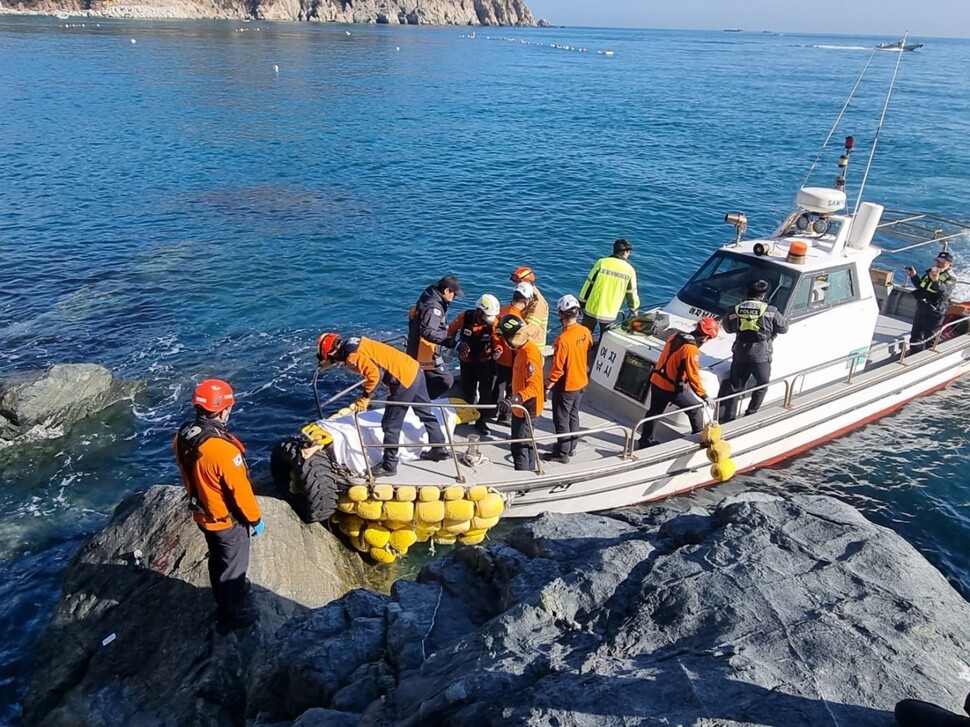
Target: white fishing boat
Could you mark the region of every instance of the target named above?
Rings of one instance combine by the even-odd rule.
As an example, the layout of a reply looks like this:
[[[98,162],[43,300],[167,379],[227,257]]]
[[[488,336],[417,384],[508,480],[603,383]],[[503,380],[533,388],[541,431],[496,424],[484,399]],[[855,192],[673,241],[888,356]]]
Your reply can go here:
[[[923,43],[912,43],[908,42],[903,38],[894,41],[881,43],[876,46],[877,50],[890,51],[914,51],[923,47]]]
[[[893,412],[912,399],[941,389],[970,370],[970,339],[967,315],[955,314],[925,351],[911,352],[910,329],[916,302],[906,281],[896,281],[886,256],[925,244],[941,250],[970,231],[969,224],[924,213],[893,211],[863,199],[865,177],[860,181],[856,203],[850,208],[846,193],[846,176],[855,140],[847,136],[835,188],[801,187],[795,197],[793,209],[767,238],[745,240],[746,217],[738,212],[724,217],[736,227],[735,238],[712,254],[669,302],[650,311],[651,325],[639,331],[618,327],[604,334],[595,357],[589,387],[583,401],[579,445],[568,464],[538,462],[533,472],[513,469],[507,430],[495,428],[489,439],[477,441],[470,424],[445,427],[452,456],[443,461],[403,460],[395,477],[374,479],[370,469],[382,453],[378,412],[345,417],[342,443],[364,454],[355,468],[333,453],[338,426],[322,416],[304,435],[285,442],[278,451],[274,467],[304,504],[303,516],[318,520],[338,510],[355,513],[345,494],[356,485],[362,498],[415,500],[415,492],[460,486],[466,492],[498,492],[506,502],[504,517],[529,517],[545,512],[571,513],[600,511],[665,498],[728,479],[734,471],[743,472],[779,462]],[[756,414],[731,421],[720,430],[725,444],[712,447],[691,431],[683,411],[670,410],[656,417],[653,447],[637,449],[648,403],[650,375],[667,338],[675,331],[690,331],[700,317],[723,316],[744,298],[749,283],[762,279],[770,284],[769,301],[788,318],[790,330],[775,341],[772,374],[764,404]],[[701,348],[702,379],[708,392],[718,392],[730,369],[734,336],[723,331]],[[530,440],[540,452],[550,449],[557,439],[548,408],[535,422]],[[401,446],[416,455],[423,445],[417,438]],[[468,405],[442,402],[438,409],[454,412]],[[728,396],[714,401],[724,407]]]

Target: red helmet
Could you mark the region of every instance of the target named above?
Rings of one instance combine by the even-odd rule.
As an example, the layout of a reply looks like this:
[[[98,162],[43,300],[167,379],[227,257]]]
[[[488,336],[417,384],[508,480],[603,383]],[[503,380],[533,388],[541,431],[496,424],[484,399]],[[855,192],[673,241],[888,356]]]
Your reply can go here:
[[[197,406],[211,413],[218,413],[234,404],[234,394],[230,385],[224,381],[217,379],[207,379],[198,384],[194,392],[192,400],[193,405]]]
[[[710,339],[716,338],[718,336],[720,328],[718,321],[711,317],[705,317],[697,321],[696,328],[699,331],[705,336]]]
[[[329,332],[320,335],[317,342],[317,357],[320,362],[333,360],[331,358],[339,347],[342,341],[340,335],[334,332]]]
[[[536,279],[536,276],[530,267],[524,266],[516,269],[510,276],[510,281],[516,283],[525,282],[534,283]]]

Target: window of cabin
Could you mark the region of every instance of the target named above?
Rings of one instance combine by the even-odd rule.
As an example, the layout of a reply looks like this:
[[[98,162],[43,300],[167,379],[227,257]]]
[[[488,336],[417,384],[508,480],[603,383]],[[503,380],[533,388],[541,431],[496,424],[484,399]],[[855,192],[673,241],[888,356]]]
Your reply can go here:
[[[841,269],[824,271],[805,275],[800,278],[791,299],[791,304],[787,314],[789,318],[794,319],[849,302],[857,298],[856,289],[852,267],[841,268]]]
[[[763,278],[769,285],[768,302],[782,310],[786,308],[797,275],[791,269],[777,265],[768,259],[719,250],[707,261],[678,293],[678,298],[687,304],[722,316],[746,298],[749,284]]]

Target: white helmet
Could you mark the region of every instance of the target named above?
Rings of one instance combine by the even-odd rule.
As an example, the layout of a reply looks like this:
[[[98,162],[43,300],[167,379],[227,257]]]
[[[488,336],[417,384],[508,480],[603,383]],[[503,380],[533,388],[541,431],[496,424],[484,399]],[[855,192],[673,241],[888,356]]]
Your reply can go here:
[[[557,310],[561,313],[568,313],[572,315],[578,312],[581,306],[577,298],[571,294],[567,294],[560,298],[557,304]]]
[[[491,318],[497,317],[501,308],[499,300],[496,296],[489,294],[484,294],[478,299],[476,306],[486,317]]]
[[[516,285],[513,291],[528,299],[531,299],[534,295],[534,286],[528,282],[521,282]]]

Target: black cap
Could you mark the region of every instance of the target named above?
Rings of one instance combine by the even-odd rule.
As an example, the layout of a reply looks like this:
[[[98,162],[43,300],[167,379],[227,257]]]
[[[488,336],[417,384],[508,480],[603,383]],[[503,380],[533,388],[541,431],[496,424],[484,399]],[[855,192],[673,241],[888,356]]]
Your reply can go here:
[[[940,252],[937,256],[938,259],[942,259],[948,262],[952,263],[953,259],[952,254],[948,251],[945,250]]]
[[[502,336],[507,340],[516,334],[525,324],[522,319],[512,314],[506,314],[498,321],[498,328]]]
[[[618,254],[627,251],[632,251],[633,245],[629,241],[624,238],[618,238],[613,244],[613,254]]]
[[[460,280],[456,276],[450,275],[446,275],[440,279],[436,286],[439,291],[443,293],[446,289],[452,291],[458,297],[463,297],[463,292],[461,288]]]

